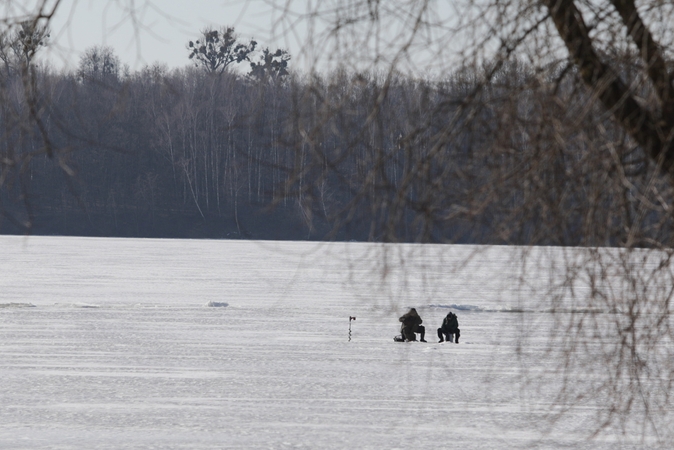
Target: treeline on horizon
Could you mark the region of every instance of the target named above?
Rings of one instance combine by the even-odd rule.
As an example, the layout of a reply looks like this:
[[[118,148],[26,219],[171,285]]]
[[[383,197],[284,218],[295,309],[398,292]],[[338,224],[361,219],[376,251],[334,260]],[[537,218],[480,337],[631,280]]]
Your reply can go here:
[[[559,115],[558,133],[579,133],[570,124],[569,110],[561,110],[548,93],[561,84],[531,88],[528,69],[520,64],[503,65],[484,90],[475,89],[484,74],[461,68],[442,81],[339,70],[321,75],[248,76],[232,70],[213,72],[196,66],[174,69],[158,64],[133,72],[125,71],[109,50],[94,48],[98,61],[85,54],[77,71],[57,72],[44,65],[35,67],[36,106],[26,102],[24,76],[5,63],[1,77],[5,99],[0,109],[4,150],[24,153],[24,167],[7,175],[1,195],[4,217],[0,223],[0,233],[18,233],[129,237],[287,239],[518,244],[588,245],[581,230],[588,214],[606,214],[606,221],[632,207],[606,190],[606,180],[592,179],[591,141],[581,140],[535,160],[531,157],[558,138],[545,133],[540,122]],[[622,237],[610,227],[589,243],[611,245]],[[39,124],[24,125],[32,107],[38,107]],[[533,191],[546,201],[529,201]],[[51,148],[43,152],[45,133]],[[583,123],[591,131],[598,123]],[[608,124],[608,133],[618,133]]]
[[[2,208],[8,213],[0,225],[0,232],[100,236],[287,239],[323,239],[333,231],[335,218],[330,214],[352,201],[350,189],[342,183],[341,174],[332,174],[334,185],[323,179],[317,188],[321,207],[311,208],[305,204],[292,176],[296,168],[299,147],[317,144],[299,141],[303,129],[315,128],[327,101],[348,103],[347,113],[324,125],[327,131],[319,146],[326,148],[353,147],[353,138],[359,139],[372,102],[381,89],[381,79],[361,74],[351,76],[341,71],[323,79],[296,75],[253,77],[234,70],[210,71],[198,66],[170,70],[159,63],[132,73],[123,67],[110,48],[91,47],[81,59],[78,70],[59,73],[42,64],[35,67],[42,121],[55,153],[41,155],[42,137],[39,127],[25,127],[30,106],[25,100],[23,73],[6,62],[2,72],[3,92],[11,93],[1,108],[4,136],[0,145],[28,155],[35,152],[15,179],[2,192]],[[330,239],[372,240],[368,226],[354,224],[340,229]],[[352,155],[340,164],[349,166],[355,179],[367,169],[368,158]],[[402,95],[415,95],[424,90],[423,83],[405,81],[399,87]],[[405,112],[390,104],[390,113],[404,117]],[[388,146],[397,137],[394,133],[386,138]],[[354,78],[359,89],[352,91]],[[311,173],[303,174],[311,182]]]

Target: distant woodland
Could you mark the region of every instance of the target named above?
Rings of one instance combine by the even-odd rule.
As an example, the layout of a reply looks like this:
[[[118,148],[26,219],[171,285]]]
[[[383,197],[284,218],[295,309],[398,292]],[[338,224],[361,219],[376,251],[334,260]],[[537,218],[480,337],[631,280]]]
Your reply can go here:
[[[40,33],[30,45],[6,46],[2,58],[0,120],[0,154],[6,155],[0,181],[1,233],[176,238],[289,239],[559,245],[617,245],[630,240],[641,246],[668,239],[672,217],[658,204],[674,195],[667,181],[609,116],[587,106],[591,93],[574,83],[575,71],[565,69],[539,73],[518,62],[495,61],[478,68],[457,68],[440,80],[415,79],[391,73],[378,74],[338,70],[325,74],[300,75],[288,69],[289,53],[257,49],[254,41],[242,44],[233,37],[233,28],[203,32],[202,39],[187,46],[193,65],[171,70],[159,63],[131,73],[109,47],[91,47],[82,57],[77,71],[57,72],[32,60]],[[639,192],[648,192],[654,207],[645,212]]]
[[[303,80],[287,75],[288,54],[266,52],[268,74],[263,59],[246,75],[225,66],[238,61],[219,56],[223,65],[211,66],[194,51],[196,66],[173,70],[157,64],[131,74],[109,47],[92,47],[81,59],[78,71],[57,73],[45,66],[21,61],[23,46],[18,48],[5,47],[1,76],[3,99],[0,109],[3,154],[15,155],[12,161],[21,161],[3,172],[1,233],[196,238],[314,239],[329,232],[328,216],[308,218],[302,211],[301,199],[289,195],[287,175],[295,162],[294,143],[287,142],[286,136],[300,118],[294,112],[298,97],[305,95]],[[318,105],[306,103],[306,115]],[[334,194],[325,192],[326,208]],[[27,77],[34,84],[27,87]]]
[[[4,102],[0,106],[3,151],[22,163],[3,174],[1,233],[19,233],[122,237],[383,240],[383,236],[374,234],[372,221],[384,220],[372,208],[371,198],[362,194],[362,182],[373,168],[382,169],[385,177],[367,184],[367,190],[380,191],[397,182],[413,159],[403,151],[399,141],[412,122],[427,120],[437,84],[407,79],[386,80],[371,74],[348,74],[342,70],[325,76],[299,76],[286,71],[288,53],[266,51],[267,60],[253,65],[249,74],[205,62],[173,70],[159,64],[131,73],[108,47],[92,47],[82,58],[77,72],[55,72],[45,65],[29,64],[33,86],[27,86],[25,73],[6,56],[2,76]],[[375,123],[369,123],[368,116],[386,81],[388,96]],[[409,211],[399,224],[411,229],[402,240],[414,240],[415,211]],[[340,226],[340,219],[345,211],[352,211],[348,225]],[[382,160],[381,149],[389,155]]]

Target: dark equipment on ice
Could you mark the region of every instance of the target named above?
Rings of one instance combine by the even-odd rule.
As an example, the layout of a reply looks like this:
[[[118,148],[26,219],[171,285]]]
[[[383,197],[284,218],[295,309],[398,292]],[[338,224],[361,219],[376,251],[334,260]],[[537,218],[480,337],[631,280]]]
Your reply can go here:
[[[348,340],[350,343],[351,339],[352,332],[351,329],[351,322],[352,320],[356,320],[356,317],[354,316],[349,316],[349,331]]]

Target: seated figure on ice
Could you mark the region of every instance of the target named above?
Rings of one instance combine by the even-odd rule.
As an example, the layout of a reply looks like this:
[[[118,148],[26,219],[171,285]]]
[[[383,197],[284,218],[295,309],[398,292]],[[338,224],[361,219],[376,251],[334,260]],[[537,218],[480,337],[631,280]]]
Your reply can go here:
[[[411,308],[409,312],[400,317],[399,320],[402,323],[401,330],[402,337],[406,342],[411,341],[416,341],[416,333],[420,333],[420,342],[426,342],[424,338],[425,334],[425,327],[421,325],[423,321],[417,312],[415,308]]]
[[[443,320],[441,327],[437,329],[437,333],[439,338],[439,343],[444,342],[445,338],[449,342],[454,342],[454,335],[455,337],[455,343],[459,343],[460,332],[459,328],[458,319],[455,313],[449,312]]]

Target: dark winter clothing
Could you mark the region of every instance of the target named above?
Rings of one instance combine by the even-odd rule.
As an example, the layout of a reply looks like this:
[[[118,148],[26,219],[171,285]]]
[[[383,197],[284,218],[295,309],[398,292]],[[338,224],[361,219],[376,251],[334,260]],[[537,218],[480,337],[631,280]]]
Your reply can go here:
[[[425,334],[425,327],[421,325],[423,321],[414,308],[411,308],[409,312],[400,317],[399,320],[402,323],[401,330],[402,337],[407,341],[416,341],[416,333],[420,333],[420,342],[426,342],[424,338]]]
[[[441,327],[437,329],[437,333],[439,338],[439,342],[443,342],[445,339],[449,342],[454,342],[454,336],[456,336],[456,342],[458,345],[460,334],[458,320],[457,316],[453,312],[449,312],[443,320]]]

